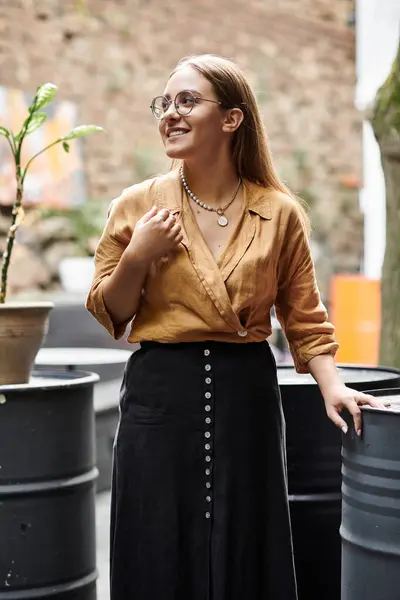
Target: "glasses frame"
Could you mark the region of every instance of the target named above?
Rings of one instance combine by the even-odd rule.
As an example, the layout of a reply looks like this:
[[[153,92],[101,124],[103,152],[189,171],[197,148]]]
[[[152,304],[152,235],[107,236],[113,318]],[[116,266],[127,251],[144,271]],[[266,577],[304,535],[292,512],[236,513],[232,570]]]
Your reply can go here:
[[[201,96],[197,96],[190,90],[182,90],[175,96],[174,100],[170,99],[163,95],[154,97],[151,103],[150,108],[152,112],[153,117],[157,120],[162,120],[165,116],[172,104],[174,104],[175,110],[180,116],[186,116],[190,114],[197,103],[198,100],[209,102],[216,104],[224,108],[227,108],[223,102],[209,99],[207,99]],[[176,101],[181,94],[189,94],[194,98],[194,102],[189,111],[182,114],[179,110]],[[158,117],[155,113],[154,109],[156,101],[161,98],[165,99],[168,105],[168,107],[162,115]]]

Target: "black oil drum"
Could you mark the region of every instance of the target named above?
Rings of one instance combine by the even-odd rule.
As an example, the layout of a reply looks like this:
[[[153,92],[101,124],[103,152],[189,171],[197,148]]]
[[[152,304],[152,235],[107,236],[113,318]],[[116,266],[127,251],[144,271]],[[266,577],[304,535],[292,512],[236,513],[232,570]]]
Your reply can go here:
[[[95,465],[93,387],[98,375],[76,371],[71,373],[43,371],[34,373],[29,384],[0,386],[0,600],[48,599],[53,600],[96,600],[95,487],[97,472]]]
[[[311,375],[298,375],[292,366],[278,366],[278,377],[286,423],[288,481],[295,561],[298,584],[299,600],[339,600],[341,580],[341,541],[339,531],[341,520],[341,433],[327,417],[323,400],[318,387]],[[400,371],[393,369],[361,367],[344,365],[339,367],[340,375],[347,386],[361,391],[374,388],[388,388],[400,386]]]
[[[340,531],[342,539],[342,600],[399,600],[400,595],[400,389],[372,391],[371,394],[380,398],[384,403],[390,402],[391,406],[384,410],[367,407],[362,409],[363,417],[363,431],[360,439],[353,430],[343,438],[343,446],[342,523]]]

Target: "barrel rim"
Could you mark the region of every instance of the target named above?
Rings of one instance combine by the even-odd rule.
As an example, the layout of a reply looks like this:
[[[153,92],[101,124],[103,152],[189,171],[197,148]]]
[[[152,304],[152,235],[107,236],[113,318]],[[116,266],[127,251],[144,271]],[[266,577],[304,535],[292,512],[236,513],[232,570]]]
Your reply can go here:
[[[82,473],[60,478],[45,479],[37,481],[25,480],[16,482],[12,481],[4,484],[0,478],[0,498],[8,498],[14,496],[19,496],[23,494],[26,498],[29,495],[40,495],[67,489],[79,487],[94,483],[98,479],[99,473],[99,469],[95,466]]]
[[[388,396],[399,395],[399,405],[400,403],[400,385],[399,387],[393,388],[374,389],[365,391],[364,393],[371,395],[378,398]],[[396,414],[400,415],[400,410],[391,410],[390,406],[384,409],[367,406],[360,407],[362,411],[374,412],[378,412],[388,414],[388,413],[392,414]]]
[[[386,367],[382,365],[376,366],[364,364],[342,363],[337,363],[336,366],[338,369],[340,375],[340,370],[348,371],[351,370],[360,371],[365,370],[367,371],[391,373],[399,379],[400,383],[400,369],[392,367]],[[362,383],[380,386],[378,385],[386,383],[397,379],[394,377],[391,379],[379,379],[370,381],[366,378],[363,380],[352,380],[346,381],[346,385],[349,386],[356,385]],[[301,375],[296,372],[293,364],[277,364],[278,380],[279,380],[279,371],[287,370],[291,369],[297,375]],[[299,383],[293,382],[279,381],[279,386],[282,387],[298,387]],[[304,381],[300,384],[303,386],[316,386],[317,384],[313,379],[308,382]]]
[[[50,583],[44,587],[36,588],[20,588],[3,591],[0,587],[0,600],[15,600],[23,598],[26,599],[36,599],[40,600],[47,597],[53,597],[56,595],[65,595],[65,593],[71,592],[85,588],[94,584],[100,575],[96,566],[91,572],[77,579],[71,581],[58,583]]]
[[[70,371],[54,370],[48,370],[33,370],[31,374],[31,381],[27,383],[2,385],[0,387],[0,393],[33,391],[32,392],[53,390],[56,389],[69,389],[75,387],[86,387],[100,381],[100,376],[96,373],[77,370]],[[46,379],[51,381],[45,383]]]
[[[382,365],[375,365],[360,363],[336,363],[336,367],[346,369],[362,370],[364,369],[372,371],[382,371],[393,372],[400,375],[400,369],[394,367]],[[284,363],[286,364],[278,364],[277,367],[281,369],[295,369],[294,364]]]

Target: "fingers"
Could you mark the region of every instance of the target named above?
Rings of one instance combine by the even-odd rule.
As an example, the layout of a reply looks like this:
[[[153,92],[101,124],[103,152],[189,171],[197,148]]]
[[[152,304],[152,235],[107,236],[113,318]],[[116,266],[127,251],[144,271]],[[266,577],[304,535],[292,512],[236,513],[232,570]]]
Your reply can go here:
[[[182,232],[179,232],[177,236],[175,237],[174,242],[176,245],[180,244],[183,240],[183,236]]]
[[[162,226],[164,230],[168,233],[168,238],[173,238],[181,228],[176,222],[175,216],[165,209],[161,209],[154,218],[154,220],[158,221]]]
[[[355,396],[354,401],[349,404],[351,405],[347,407],[353,416],[354,424],[355,429],[358,436],[362,435],[361,434],[362,418],[361,410],[359,409],[359,405],[364,406],[370,406],[375,408],[384,409],[386,408],[385,405],[377,401],[372,395],[360,393],[359,395]]]
[[[143,223],[145,223],[147,222],[153,217],[156,215],[158,210],[156,206],[154,206],[139,220]]]
[[[172,231],[172,230],[176,223],[176,219],[174,215],[170,213],[165,221],[165,227],[170,230]]]
[[[356,397],[356,399],[357,401],[362,403],[363,404],[367,404],[371,402],[375,402],[375,397],[369,394],[363,393],[359,393]]]
[[[367,394],[361,394],[360,396],[356,396],[345,403],[345,408],[349,411],[353,418],[354,426],[357,435],[360,436],[362,432],[362,412],[358,406],[369,406],[380,409],[386,409],[387,407],[383,404],[377,401],[374,397]],[[335,425],[345,433],[347,433],[348,429],[347,424],[341,416],[338,408],[334,406],[327,411],[328,417],[333,421]]]
[[[359,405],[368,406],[381,409],[387,409],[386,405],[381,402],[378,401],[374,396],[367,394],[363,393],[356,397],[356,400]]]
[[[342,417],[340,415],[336,407],[333,407],[326,412],[328,416],[333,422],[337,427],[343,431],[343,433],[347,433],[348,428],[346,423]]]
[[[151,220],[153,224],[157,224],[156,227],[159,233],[166,237],[169,243],[176,246],[182,242],[183,238],[182,229],[175,216],[166,209],[158,210],[155,206],[145,216],[149,221]]]
[[[174,215],[170,215],[163,224],[168,233],[168,238],[172,241],[177,245],[182,241],[183,237],[180,224],[176,222],[176,219]]]
[[[352,399],[342,404],[350,413],[353,417],[354,425],[357,435],[361,436],[361,424],[362,420],[361,411],[357,404],[356,399]],[[344,419],[340,415],[340,409],[336,406],[331,406],[327,411],[328,417],[332,420],[335,425],[343,431],[343,433],[347,433],[348,427]]]
[[[170,230],[170,234],[171,238],[175,238],[180,232],[181,234],[181,227],[179,224],[175,223]]]
[[[354,425],[356,433],[360,436],[361,434],[361,421],[362,423],[361,411],[355,399],[353,399],[349,401],[349,402],[346,406],[347,410],[350,412],[353,417]]]
[[[345,433],[347,433],[348,428],[346,423],[340,415],[342,409],[347,409],[353,418],[355,431],[359,437],[362,431],[362,412],[359,406],[371,406],[371,407],[385,410],[387,407],[372,395],[359,392],[348,388],[344,388],[335,397],[331,397],[326,404],[327,415],[334,423],[338,427]]]
[[[153,218],[158,221],[161,222],[165,222],[168,218],[170,215],[169,211],[166,209],[161,209]]]
[[[149,221],[153,218],[159,222],[165,222],[170,228],[176,220],[174,216],[166,209],[158,210],[157,206],[154,205],[140,220],[141,223],[145,223]]]

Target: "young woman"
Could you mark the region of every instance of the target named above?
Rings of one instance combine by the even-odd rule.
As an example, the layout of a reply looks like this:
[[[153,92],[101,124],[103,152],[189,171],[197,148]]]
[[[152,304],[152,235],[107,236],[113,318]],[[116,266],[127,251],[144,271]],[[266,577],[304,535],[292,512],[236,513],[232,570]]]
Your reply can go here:
[[[359,404],[375,404],[373,398],[343,386],[332,359],[338,346],[317,289],[308,240],[307,217],[275,173],[254,95],[242,73],[232,62],[209,54],[182,59],[169,78],[162,96],[155,97],[151,105],[168,157],[179,160],[179,166],[167,174],[131,187],[114,201],[96,255],[96,274],[86,303],[89,310],[116,340],[121,337],[130,322],[129,342],[140,342],[140,349],[128,360],[121,392],[119,429],[115,440],[111,530],[111,600],[295,600],[296,593],[286,481],[284,425],[275,362],[266,339],[271,334],[270,311],[273,304],[288,340],[298,373],[311,372],[320,387],[330,419],[345,432],[346,424],[339,414],[344,407],[352,413],[357,433],[361,426]]]

